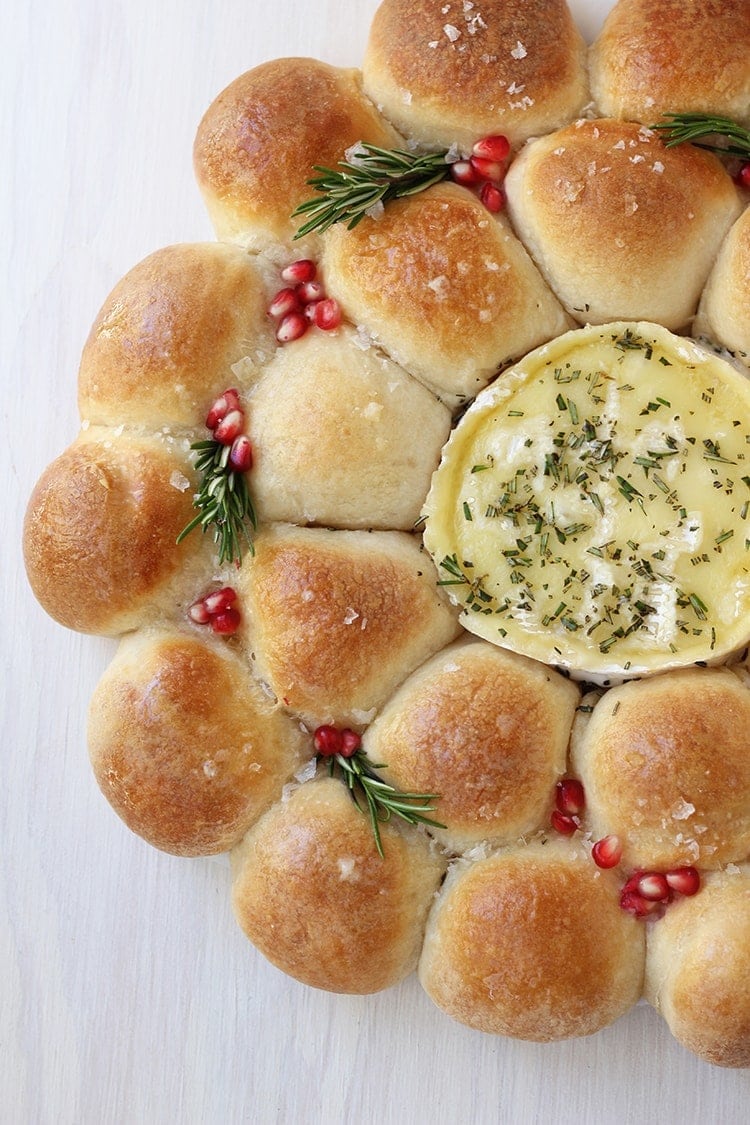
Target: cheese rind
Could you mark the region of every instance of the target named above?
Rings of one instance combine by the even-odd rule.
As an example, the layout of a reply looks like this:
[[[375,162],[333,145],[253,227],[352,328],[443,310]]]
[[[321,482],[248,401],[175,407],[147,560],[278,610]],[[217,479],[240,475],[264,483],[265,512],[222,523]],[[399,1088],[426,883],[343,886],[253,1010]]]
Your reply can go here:
[[[462,622],[471,633],[588,678],[635,676],[696,662],[720,660],[747,641],[750,631],[750,382],[722,359],[656,325],[617,323],[573,331],[533,352],[480,394],[454,431],[435,474],[425,508],[425,542],[439,568],[440,580],[463,611]]]

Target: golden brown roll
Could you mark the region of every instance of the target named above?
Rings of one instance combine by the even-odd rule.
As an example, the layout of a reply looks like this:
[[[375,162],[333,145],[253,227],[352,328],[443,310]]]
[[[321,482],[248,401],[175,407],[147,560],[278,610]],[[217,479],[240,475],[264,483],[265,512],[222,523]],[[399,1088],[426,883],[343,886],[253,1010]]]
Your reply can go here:
[[[698,112],[731,117],[740,122],[750,122],[750,7],[745,0],[621,0],[613,6],[590,52],[591,93],[601,114],[654,124],[664,112]]]
[[[426,146],[447,147],[455,143],[467,150],[479,137],[500,132],[516,143],[558,127],[578,114],[589,99],[586,71],[586,47],[564,0],[483,0],[482,4],[445,4],[438,0],[384,0],[376,12],[371,27],[363,65],[365,91],[404,135]]]
[[[509,171],[506,182],[509,212],[517,232],[567,310],[582,324],[621,319],[654,321],[673,331],[688,325],[723,238],[740,211],[739,195],[731,179],[715,155],[688,145],[667,149],[657,135],[639,125],[608,120],[582,121],[527,145]]]
[[[730,670],[689,668],[626,684],[608,691],[597,704],[586,723],[576,728],[572,745],[572,764],[583,782],[586,794],[587,820],[595,839],[613,833],[621,838],[625,866],[661,870],[687,865],[711,868],[747,858],[750,853],[750,688]]]
[[[673,901],[660,921],[649,928],[645,995],[665,1019],[672,1033],[682,1045],[710,1064],[727,1067],[750,1067],[750,866],[744,865],[708,875],[698,895]]]
[[[549,1041],[592,1034],[617,1020],[641,997],[645,949],[643,925],[620,908],[618,877],[595,867],[583,848],[570,840],[550,839],[494,853],[471,863],[460,861],[451,869],[429,917],[419,971],[421,983],[435,1004],[451,1017],[477,1030],[535,1041]]]
[[[82,418],[93,424],[137,424],[154,431],[166,425],[200,426],[214,398],[239,381],[231,366],[246,358],[254,365],[268,360],[276,348],[266,313],[262,278],[251,256],[235,247],[211,243],[178,244],[160,249],[135,266],[114,288],[99,313],[84,348],[79,374],[79,409]]]
[[[445,649],[415,671],[386,705],[365,733],[363,746],[372,761],[387,764],[382,776],[402,791],[438,793],[435,818],[447,826],[447,832],[433,832],[450,850],[461,851],[480,842],[510,843],[544,825],[552,805],[556,781],[564,773],[569,737],[580,690],[552,669],[482,641],[463,639]]]
[[[694,327],[694,335],[706,337],[713,342],[728,349],[746,365],[750,367],[750,206],[734,224],[723,243],[702,295]]]
[[[178,855],[203,855],[229,850],[267,807],[281,795],[282,787],[302,761],[313,754],[310,738],[303,736],[297,723],[269,700],[251,678],[247,665],[222,641],[212,645],[202,637],[159,631],[133,634],[122,640],[116,656],[102,677],[90,703],[88,732],[89,749],[95,776],[104,795],[129,828],[157,848]]]
[[[391,357],[452,404],[477,393],[493,376],[501,365],[564,331],[571,324],[504,217],[491,214],[470,191],[453,184],[439,184],[418,195],[391,202],[379,219],[367,218],[351,231],[341,223],[325,232],[323,257],[327,288],[336,297],[349,318],[366,329]]]
[[[202,548],[199,534],[177,547],[174,540],[193,515],[185,452],[158,440],[91,430],[81,436],[45,469],[30,498],[24,524],[24,552],[27,574],[35,595],[49,615],[66,627],[83,632],[112,635],[137,627],[151,615],[165,588]]]
[[[288,799],[275,805],[254,827],[233,854],[233,905],[239,925],[259,950],[279,969],[308,985],[333,992],[367,994],[392,986],[416,968],[427,912],[445,868],[445,862],[424,833],[403,829],[393,822],[381,825],[384,859],[378,855],[368,817],[356,808],[342,780],[323,777],[297,788]]]
[[[353,330],[341,329],[336,333],[308,332],[304,337],[279,349],[247,400],[250,436],[254,452],[252,489],[259,519],[352,528],[388,528],[412,531],[450,429],[450,412],[425,388],[374,348],[363,348]]]
[[[315,174],[314,165],[334,167],[351,146],[362,140],[385,147],[399,146],[403,142],[363,95],[358,70],[337,68],[310,58],[283,58],[261,64],[233,81],[212,103],[200,123],[194,146],[194,164],[198,183],[218,237],[259,251],[277,242],[290,244],[300,223],[290,217],[297,206],[315,193],[306,183]],[[296,245],[306,252],[316,245],[315,239]]]
[[[436,575],[430,559],[421,550],[417,540],[402,532],[336,531],[275,525],[266,527],[257,538],[255,558],[245,561],[236,583],[248,610],[247,642],[256,661],[257,674],[265,680],[285,706],[298,713],[312,726],[327,723],[363,727],[396,686],[420,663],[453,639],[458,631],[455,614],[436,584]]]

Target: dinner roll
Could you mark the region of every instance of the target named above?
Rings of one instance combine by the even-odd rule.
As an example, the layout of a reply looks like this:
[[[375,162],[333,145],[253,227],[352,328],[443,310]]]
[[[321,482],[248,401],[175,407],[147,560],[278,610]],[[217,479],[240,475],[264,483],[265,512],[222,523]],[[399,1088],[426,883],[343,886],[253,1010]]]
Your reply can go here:
[[[246,560],[237,578],[237,588],[247,608],[246,639],[260,675],[285,705],[299,714],[313,727],[325,722],[361,728],[398,685],[419,664],[455,637],[459,631],[455,613],[437,586],[434,568],[416,539],[403,532],[297,528],[278,524],[265,527],[257,537],[254,558]]]
[[[721,241],[741,209],[737,190],[716,156],[687,144],[667,149],[656,134],[634,123],[598,120],[582,121],[527,145],[510,169],[506,181],[509,212],[515,228],[567,310],[582,324],[621,319],[654,321],[673,331],[685,327],[692,318]]]
[[[613,833],[621,838],[625,866],[661,870],[687,865],[711,868],[747,858],[750,853],[750,687],[730,670],[689,668],[611,688],[598,702],[586,723],[575,729],[572,747],[572,765],[583,782],[586,794],[588,824],[596,838]]]
[[[743,363],[750,367],[750,206],[734,224],[722,245],[702,296],[694,328],[694,335],[704,336],[715,343],[730,350]]]
[[[238,841],[261,813],[281,795],[282,787],[305,757],[313,754],[311,740],[302,734],[298,723],[271,702],[251,678],[246,663],[223,642],[171,632],[133,633],[121,641],[118,653],[102,677],[90,702],[88,734],[90,755],[96,779],[108,801],[130,829],[156,847],[176,855],[201,855],[226,851]]]
[[[740,122],[750,123],[750,6],[746,0],[621,0],[613,6],[590,52],[591,93],[601,114],[654,124],[666,112],[698,112],[729,117]]]
[[[363,326],[394,359],[452,405],[478,392],[505,363],[564,331],[571,324],[504,217],[491,214],[472,193],[457,185],[444,183],[413,196],[391,202],[379,218],[367,218],[350,231],[341,223],[325,232],[323,260],[328,291],[337,298],[349,319]]]
[[[114,635],[136,627],[146,621],[171,580],[177,580],[189,559],[203,548],[198,535],[176,547],[175,538],[193,516],[185,452],[157,439],[92,430],[82,435],[44,470],[29,500],[24,527],[24,552],[27,574],[35,595],[50,616],[68,628],[88,633]]]
[[[480,4],[442,4],[433,0],[383,0],[373,18],[363,64],[364,90],[404,135],[430,148],[455,144],[467,150],[479,137],[502,132],[514,143],[560,126],[581,111],[589,98],[586,71],[586,48],[564,0],[485,0]]]
[[[370,760],[388,765],[382,776],[402,791],[438,793],[435,818],[447,826],[447,831],[433,833],[452,850],[460,851],[485,840],[508,843],[546,823],[553,801],[556,781],[564,771],[571,727],[579,695],[578,687],[552,669],[482,641],[463,639],[443,650],[412,674],[365,732],[363,745]]]
[[[282,971],[310,986],[340,993],[370,994],[395,984],[416,968],[428,909],[446,865],[426,835],[392,821],[380,826],[384,858],[378,854],[369,818],[358,809],[341,781],[326,777],[304,784],[264,815],[233,854],[233,905],[239,925],[259,950]]]
[[[231,367],[247,357],[251,364],[262,363],[274,353],[275,343],[266,311],[262,276],[250,255],[236,247],[211,243],[174,245],[158,250],[137,265],[117,284],[100,311],[84,347],[79,374],[79,408],[82,418],[93,424],[137,424],[152,430],[172,425],[200,426],[214,398],[238,381]]]
[[[727,1067],[750,1067],[750,866],[745,865],[709,875],[697,896],[675,900],[657,923],[649,929],[645,992],[647,998],[663,1016],[673,1034],[683,1046],[711,1064]]]
[[[335,333],[311,332],[278,350],[248,399],[249,434],[254,450],[252,489],[259,520],[322,524],[342,528],[391,528],[412,531],[450,429],[450,412],[427,389],[372,347],[363,347],[353,329],[342,329]]]
[[[335,167],[351,146],[361,141],[392,148],[404,143],[363,95],[358,70],[337,68],[311,58],[281,58],[261,64],[234,80],[211,104],[199,125],[194,146],[194,163],[197,180],[218,237],[257,250],[291,242],[301,222],[290,218],[297,205],[316,194],[306,182],[315,175],[314,166]],[[316,238],[296,244],[302,253],[315,250]]]
[[[429,917],[419,971],[421,983],[435,1004],[453,1018],[477,1030],[529,1040],[548,1041],[591,1034],[614,1022],[639,999],[642,986],[645,946],[643,925],[620,908],[618,878],[611,872],[599,871],[584,850],[571,840],[550,839],[497,852],[470,863],[461,860],[452,867]]]

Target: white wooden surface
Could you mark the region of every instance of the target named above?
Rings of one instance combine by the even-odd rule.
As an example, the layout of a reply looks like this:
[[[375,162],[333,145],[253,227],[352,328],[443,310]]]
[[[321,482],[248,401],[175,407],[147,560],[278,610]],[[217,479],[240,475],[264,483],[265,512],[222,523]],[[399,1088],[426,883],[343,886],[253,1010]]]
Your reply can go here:
[[[114,647],[108,642],[69,634],[46,619],[26,588],[19,550],[21,520],[29,491],[40,471],[76,434],[75,381],[79,351],[97,308],[115,281],[143,255],[169,242],[212,237],[192,176],[191,149],[195,127],[208,103],[237,74],[266,58],[307,53],[343,65],[358,65],[376,0],[275,0],[4,0],[1,6],[0,177],[2,264],[2,479],[5,489],[2,547],[2,783],[0,787],[0,1117],[2,1125],[265,1123],[575,1123],[713,1122],[734,1125],[750,1120],[750,1074],[710,1069],[678,1047],[654,1013],[643,1004],[613,1028],[590,1040],[542,1047],[486,1037],[455,1025],[435,1010],[414,979],[375,998],[334,997],[307,989],[277,973],[248,944],[230,917],[227,864],[219,860],[180,861],[152,850],[126,831],[100,796],[89,770],[84,734],[87,700]],[[595,32],[608,0],[572,3],[586,34]]]

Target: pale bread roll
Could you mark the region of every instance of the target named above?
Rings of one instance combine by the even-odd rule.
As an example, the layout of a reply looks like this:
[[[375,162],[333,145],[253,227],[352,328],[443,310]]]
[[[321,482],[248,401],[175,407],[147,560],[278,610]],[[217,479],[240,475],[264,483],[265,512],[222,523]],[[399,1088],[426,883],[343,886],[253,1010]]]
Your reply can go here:
[[[363,327],[394,359],[452,405],[476,394],[504,364],[564,331],[571,323],[503,216],[492,215],[471,192],[454,184],[439,184],[417,195],[391,202],[379,218],[366,218],[351,231],[341,223],[325,233],[323,259],[327,288],[339,301],[349,319]]]
[[[422,942],[426,915],[445,868],[445,862],[426,835],[391,822],[380,826],[384,858],[378,854],[369,818],[356,807],[342,781],[325,777],[305,784],[271,809],[254,827],[233,854],[233,906],[238,923],[257,948],[280,970],[312,987],[340,993],[369,994],[394,985],[415,969]]]
[[[305,758],[313,753],[311,740],[302,734],[298,723],[271,702],[252,679],[247,665],[226,642],[210,643],[209,637],[160,631],[134,633],[122,640],[116,656],[100,680],[90,703],[88,733],[91,763],[101,791],[128,827],[155,847],[177,855],[203,855],[226,851],[233,846],[269,805],[280,797],[283,786]]]
[[[623,844],[623,863],[630,868],[665,870],[685,865],[713,868],[746,858],[750,852],[750,687],[729,669],[689,668],[611,688],[595,706],[586,723],[576,724],[572,746],[572,764],[586,791],[586,823],[595,838],[615,833]]]
[[[400,531],[336,531],[280,525],[265,526],[257,537],[254,558],[247,559],[237,577],[237,589],[247,609],[246,639],[258,672],[285,706],[301,715],[310,726],[329,723],[362,728],[411,670],[455,637],[459,630],[454,612],[437,584],[434,567],[416,539]]]
[[[750,6],[746,0],[621,0],[613,6],[589,54],[592,95],[601,114],[655,124],[664,113],[695,112],[729,117],[739,122],[750,123]]]
[[[199,125],[194,146],[194,163],[197,180],[218,238],[260,251],[278,243],[290,245],[301,222],[290,217],[298,205],[316,193],[306,182],[316,174],[313,166],[335,167],[349,148],[361,140],[391,149],[404,143],[362,93],[359,70],[339,68],[311,58],[283,58],[263,63],[234,80],[211,104]],[[302,256],[318,247],[317,235],[297,244]]]
[[[731,351],[741,362],[750,367],[750,208],[746,208],[729,232],[722,245],[702,295],[694,327],[694,335],[707,337],[711,341]]]
[[[586,46],[563,0],[485,0],[480,4],[442,4],[429,0],[385,0],[374,13],[363,64],[365,91],[404,135],[428,147],[458,145],[467,150],[481,136],[504,133],[514,144],[559,126],[579,114],[589,99],[586,69]]]
[[[463,639],[443,650],[412,674],[385,706],[364,734],[364,748],[371,761],[388,765],[382,776],[400,790],[439,794],[434,817],[448,828],[432,831],[452,851],[462,851],[482,841],[508,844],[546,824],[552,806],[556,782],[565,771],[567,748],[580,689],[550,668],[480,640]]]
[[[668,150],[656,134],[635,124],[604,119],[577,123],[527,145],[509,170],[506,185],[509,212],[516,230],[568,312],[581,324],[597,324],[619,319],[654,321],[671,330],[684,329],[697,309],[698,300],[722,240],[741,209],[738,192],[716,156],[686,144]]]
[[[312,332],[278,350],[247,399],[248,431],[254,450],[252,489],[259,520],[318,524],[341,528],[388,528],[412,531],[450,429],[450,412],[424,387],[374,348],[363,348],[354,331],[344,328],[335,333]]]
[[[82,418],[91,424],[140,425],[152,431],[169,425],[200,426],[215,397],[239,382],[232,366],[247,358],[251,364],[261,364],[271,358],[276,347],[271,326],[265,314],[266,299],[262,275],[251,256],[237,247],[212,243],[178,244],[156,251],[133,268],[119,281],[101,308],[84,348],[79,373],[79,410]]]
[[[598,870],[584,849],[570,840],[551,839],[500,851],[470,863],[459,861],[450,871],[429,917],[419,971],[421,983],[435,1004],[449,1016],[479,1031],[543,1042],[593,1034],[614,1022],[634,1005],[641,995],[645,950],[645,927],[619,906],[619,881],[613,873]]]
[[[750,1067],[750,871],[750,866],[746,865],[707,876],[699,893],[693,897],[681,898],[670,904],[663,918],[649,928],[645,991],[646,997],[665,1019],[672,1033],[682,1045],[708,1063],[726,1067]]]

